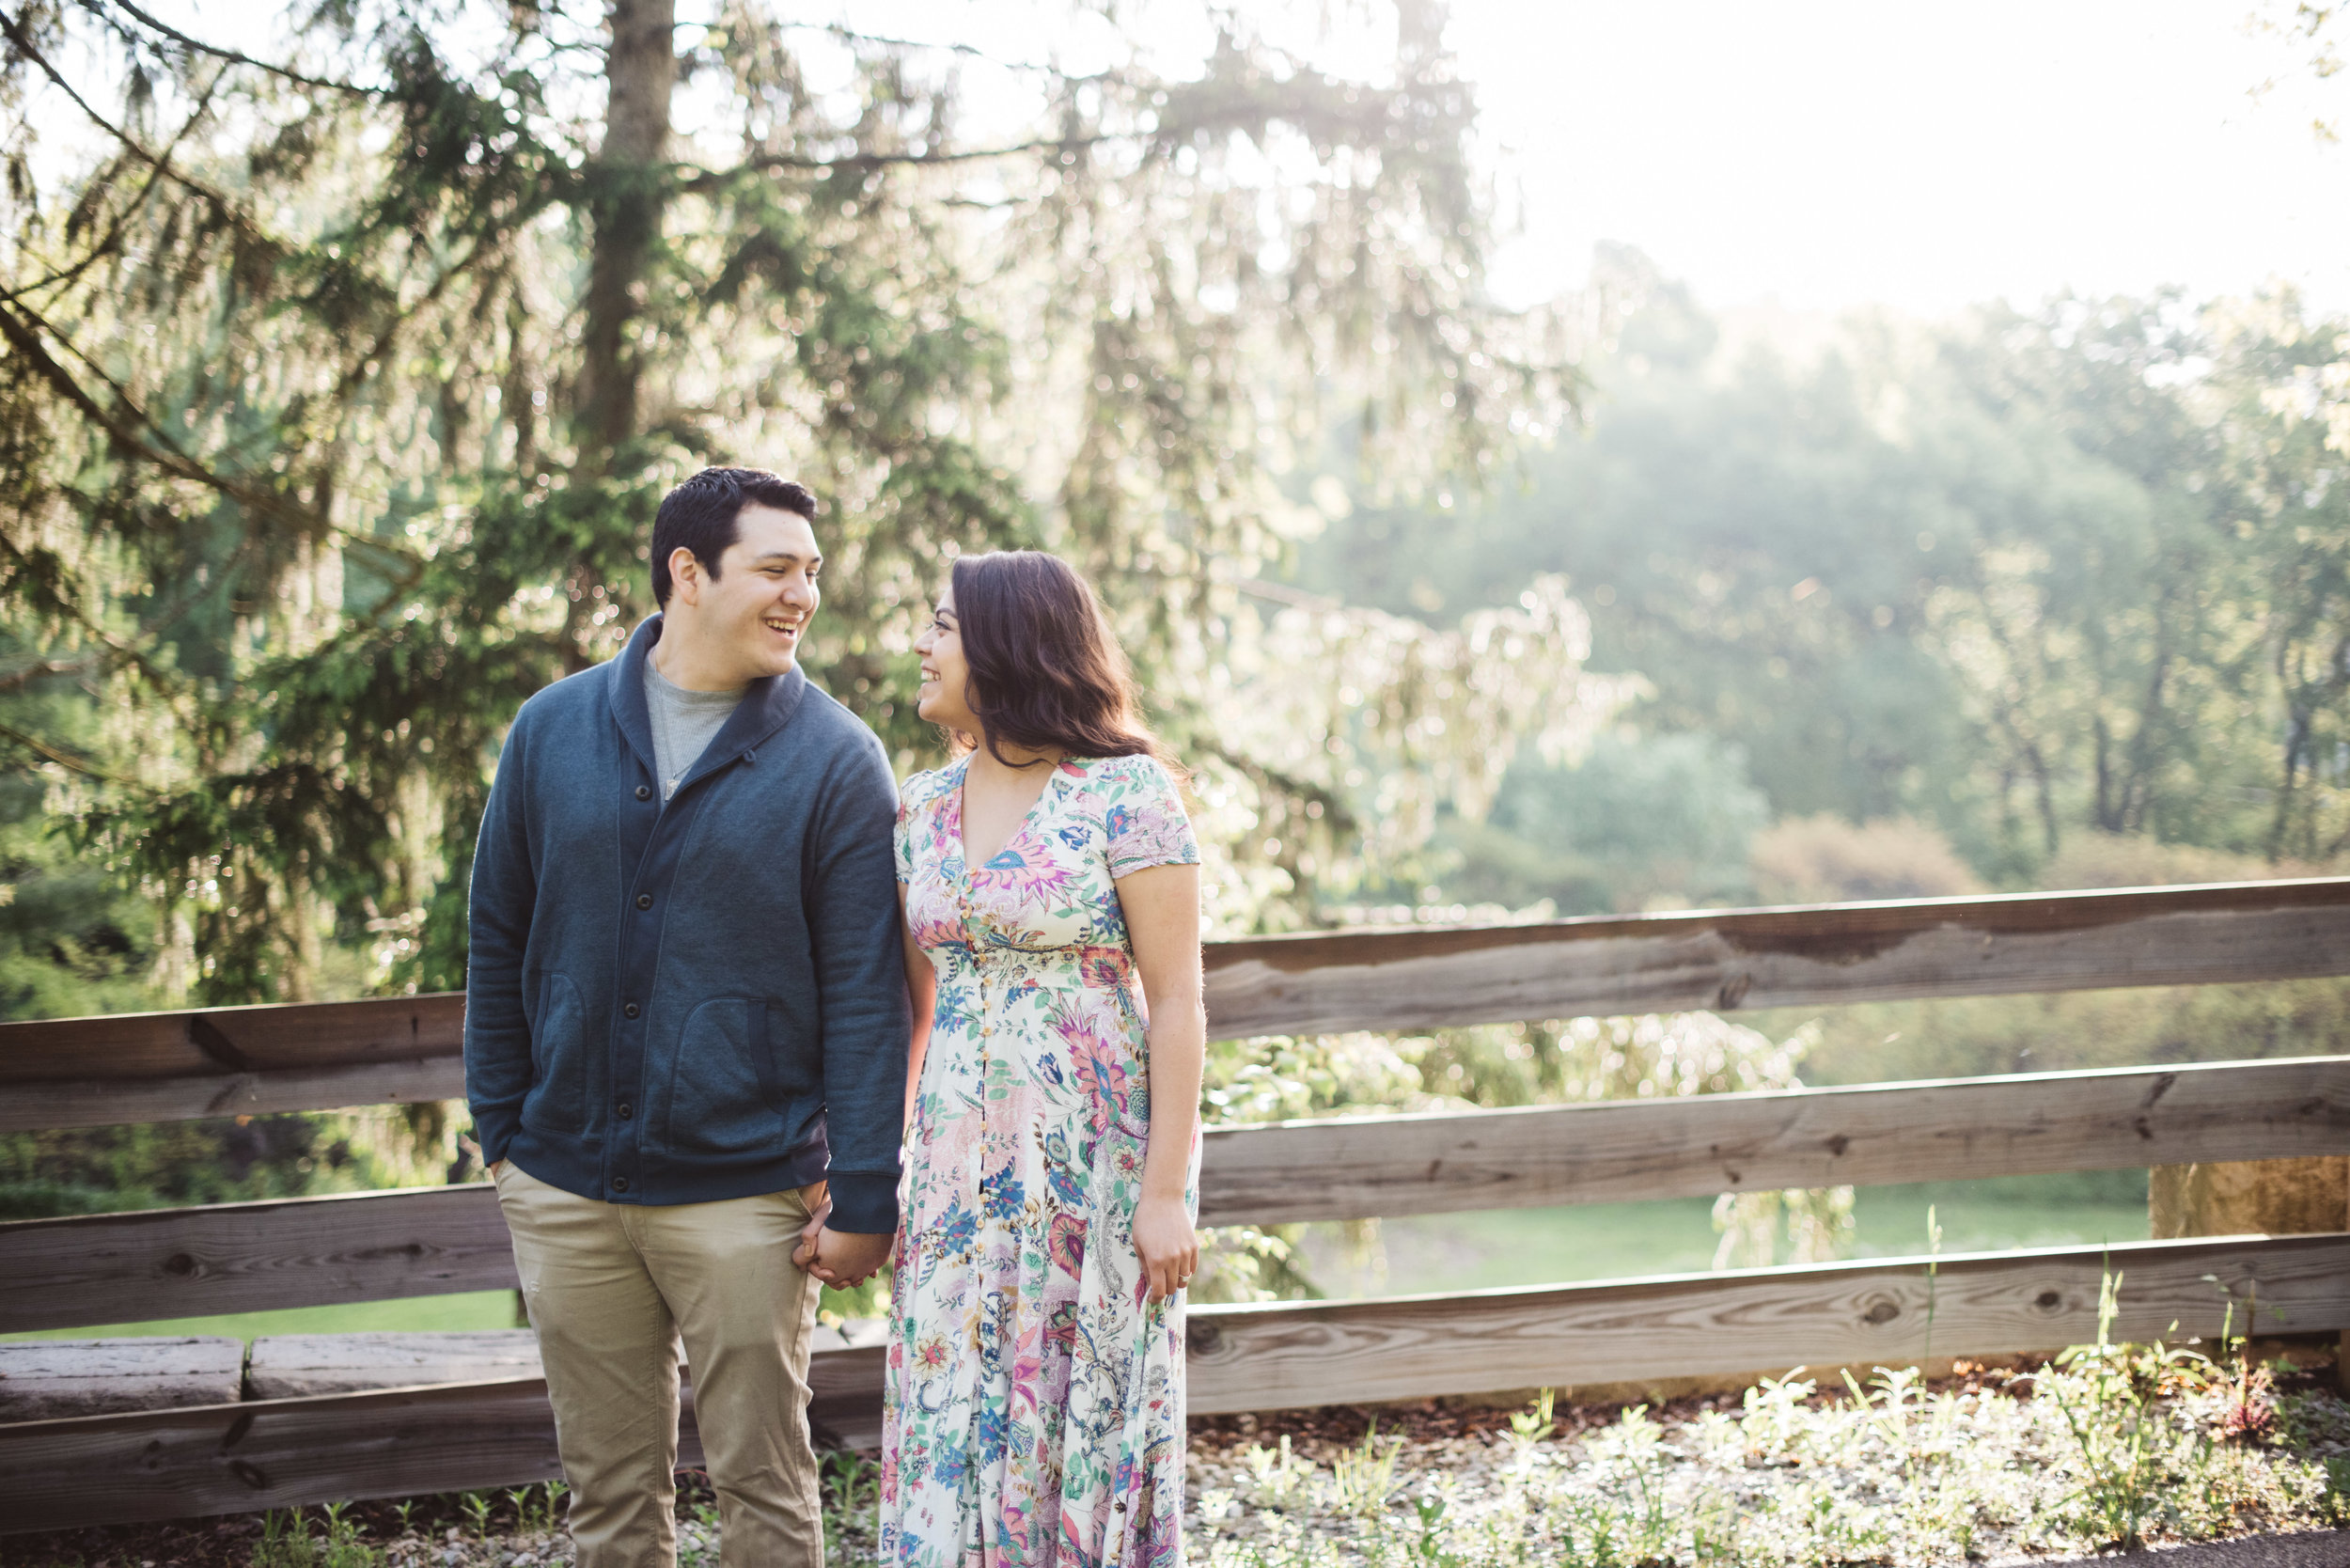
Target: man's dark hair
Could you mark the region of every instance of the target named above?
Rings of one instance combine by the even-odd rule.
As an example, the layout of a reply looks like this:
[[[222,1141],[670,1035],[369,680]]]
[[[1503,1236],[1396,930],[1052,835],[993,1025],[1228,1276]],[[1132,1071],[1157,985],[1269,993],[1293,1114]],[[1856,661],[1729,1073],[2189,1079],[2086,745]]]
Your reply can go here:
[[[669,491],[657,510],[650,549],[651,582],[657,603],[666,607],[672,587],[669,558],[680,546],[690,550],[713,580],[720,574],[720,559],[727,548],[739,541],[739,512],[747,505],[760,505],[792,512],[813,521],[819,512],[816,498],[806,487],[764,470],[735,467],[709,467]]]

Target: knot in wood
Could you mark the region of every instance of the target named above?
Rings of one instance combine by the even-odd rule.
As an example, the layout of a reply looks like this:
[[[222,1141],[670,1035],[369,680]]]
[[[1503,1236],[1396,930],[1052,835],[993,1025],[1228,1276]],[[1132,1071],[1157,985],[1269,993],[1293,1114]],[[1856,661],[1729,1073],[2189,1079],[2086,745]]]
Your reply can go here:
[[[1901,1309],[1898,1303],[1889,1298],[1881,1298],[1869,1307],[1863,1316],[1863,1321],[1873,1325],[1882,1325],[1892,1321],[1901,1315]]]
[[[1214,1324],[1195,1321],[1186,1326],[1186,1350],[1188,1355],[1198,1356],[1212,1355],[1220,1348],[1223,1331]]]

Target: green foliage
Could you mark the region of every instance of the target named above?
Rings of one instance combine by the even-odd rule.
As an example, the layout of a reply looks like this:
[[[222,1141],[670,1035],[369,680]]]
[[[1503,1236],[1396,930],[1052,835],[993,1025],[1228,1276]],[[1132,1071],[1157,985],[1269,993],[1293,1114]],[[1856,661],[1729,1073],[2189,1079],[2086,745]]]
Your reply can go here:
[[[1742,1023],[1770,1034],[1811,1027],[1816,1043],[1806,1058],[1810,1082],[1842,1084],[1996,1074],[2329,1054],[2350,1028],[2350,981],[2317,980],[2226,986],[2175,987],[1848,1005],[1825,1011],[1774,1010],[1743,1016]]]
[[[148,1004],[157,947],[157,915],[153,904],[133,896],[49,831],[43,805],[49,787],[63,767],[37,760],[32,765],[0,771],[0,1020],[132,1011]],[[55,722],[39,725],[52,735],[87,714],[67,700],[43,703]],[[35,724],[17,712],[23,702],[0,696],[0,725]]]
[[[360,1113],[290,1115],[0,1134],[0,1220],[375,1189],[443,1181],[455,1148],[443,1106],[430,1105],[379,1108]]]
[[[1631,312],[1597,382],[1590,434],[1527,453],[1524,480],[1446,505],[1359,506],[1301,552],[1300,583],[1406,613],[1437,616],[1506,601],[1535,572],[1569,572],[1592,617],[1594,667],[1642,673],[1651,691],[1637,718],[1652,733],[1710,735],[1739,749],[1777,816],[1918,820],[1947,834],[1978,874],[1995,883],[2047,885],[2049,858],[2092,831],[2316,862],[2340,852],[2350,817],[2341,772],[2350,728],[2350,684],[2334,655],[2350,593],[2350,494],[2333,480],[2350,438],[2342,322],[2312,320],[2289,294],[2189,309],[2177,299],[2056,301],[2029,315],[1996,307],[1936,329],[1855,319],[1807,359],[1728,341],[1697,304],[1637,256],[1604,264],[1594,290]]]
[[[1747,779],[1744,759],[1735,747],[1699,733],[1653,736],[1613,729],[1601,735],[1575,765],[1551,766],[1523,756],[1510,768],[1483,822],[1459,824],[1439,842],[1456,850],[1459,865],[1440,876],[1454,896],[1518,908],[1547,901],[1559,915],[1743,903],[1753,898],[1748,850],[1769,818],[1768,803]]]
[[[2087,1487],[2103,1479],[2126,1486],[2133,1431],[2142,1416],[2174,1450],[2156,1496],[2138,1495],[2140,1534],[2186,1541],[2321,1524],[2336,1506],[2328,1465],[2297,1438],[2294,1450],[2216,1442],[2220,1415],[2198,1357],[2159,1347],[2110,1345],[2065,1369],[2048,1365],[2004,1387],[1996,1373],[1929,1387],[1913,1368],[1879,1368],[1866,1383],[1847,1377],[1850,1399],[1821,1399],[1814,1380],[1767,1381],[1746,1392],[1742,1409],[1662,1417],[1642,1404],[1556,1424],[1549,1394],[1512,1416],[1510,1451],[1499,1463],[1451,1463],[1468,1444],[1444,1442],[1402,1451],[1427,1467],[1418,1482],[1383,1495],[1361,1478],[1382,1457],[1371,1432],[1356,1441],[1195,1448],[1198,1504],[1189,1521],[1188,1553],[1218,1568],[1350,1568],[1418,1561],[1492,1568],[1541,1562],[1614,1568],[1663,1562],[1756,1565],[1919,1564],[2081,1556],[2110,1540],[2103,1515],[2083,1507]],[[2343,1419],[2339,1395],[2314,1388],[2299,1397],[2311,1432]],[[2124,1388],[2099,1395],[2098,1380],[2120,1369]]]
[[[324,1530],[314,1535],[304,1510],[298,1506],[283,1513],[272,1511],[263,1515],[261,1540],[255,1544],[249,1560],[252,1568],[374,1568],[387,1560],[383,1550],[367,1543],[357,1523],[345,1516],[345,1505],[330,1504],[323,1508]]]
[[[2108,1270],[2101,1279],[2097,1341],[2066,1350],[2057,1363],[2071,1375],[2046,1379],[2044,1391],[2062,1415],[2075,1444],[2076,1487],[2072,1499],[2082,1532],[2102,1547],[2138,1549],[2155,1518],[2176,1514],[2173,1487],[2184,1472],[2197,1469],[2208,1439],[2190,1424],[2182,1423],[2161,1401],[2162,1394],[2206,1382],[2210,1365],[2199,1353],[2161,1344],[2114,1343],[2110,1336],[2123,1276]]]
[[[1452,1029],[1402,1040],[1371,1033],[1211,1043],[1203,1082],[1203,1109],[1211,1123],[1247,1123],[1386,1111],[1433,1111],[1798,1088],[1798,1068],[1818,1034],[1807,1025],[1781,1041],[1704,1012],[1601,1019],[1587,1018]],[[1715,1266],[1767,1265],[1785,1250],[1798,1262],[1837,1257],[1851,1230],[1852,1190],[1832,1188],[1733,1195],[1716,1208],[1716,1222],[1724,1238]],[[1321,1294],[1298,1255],[1299,1227],[1230,1228],[1210,1232],[1195,1300],[1255,1300]],[[1365,1222],[1353,1239],[1367,1256],[1377,1249],[1376,1220]]]
[[[1753,878],[1761,898],[1772,904],[1960,896],[1983,890],[1970,869],[1957,856],[1946,838],[1932,826],[1905,818],[1855,824],[1831,814],[1781,820],[1757,837],[1752,849]]]
[[[1353,860],[1368,811],[1233,742],[1214,702],[1270,628],[1236,586],[1285,549],[1292,512],[1271,477],[1340,403],[1377,424],[1389,470],[1489,467],[1512,417],[1552,418],[1574,381],[1539,330],[1483,303],[1484,222],[1466,156],[1475,100],[1443,58],[1434,0],[1398,0],[1391,61],[1363,80],[1336,77],[1232,15],[1192,72],[1170,76],[1087,7],[1117,63],[1081,75],[803,24],[756,0],[679,31],[663,5],[301,5],[223,43],[166,32],[132,6],[104,1],[13,16],[0,78],[0,150],[9,163],[0,358],[0,697],[44,669],[73,672],[67,713],[0,715],[18,788],[43,790],[83,859],[162,912],[111,969],[41,933],[87,984],[151,974],[163,999],[236,1002],[457,985],[463,972],[464,867],[503,726],[530,692],[610,655],[649,604],[643,542],[659,494],[705,462],[786,467],[823,494],[831,602],[807,653],[813,670],[912,766],[935,745],[909,707],[919,614],[959,550],[1040,542],[1073,556],[1102,586],[1182,751],[1199,761],[1228,875],[1220,916],[1253,922]],[[1517,728],[1417,726],[1418,645],[1361,662],[1368,717],[1315,743],[1372,806],[1357,741],[1478,768]],[[966,63],[1013,83],[975,119],[957,86]],[[25,1009],[88,1006],[89,994],[12,979]]]

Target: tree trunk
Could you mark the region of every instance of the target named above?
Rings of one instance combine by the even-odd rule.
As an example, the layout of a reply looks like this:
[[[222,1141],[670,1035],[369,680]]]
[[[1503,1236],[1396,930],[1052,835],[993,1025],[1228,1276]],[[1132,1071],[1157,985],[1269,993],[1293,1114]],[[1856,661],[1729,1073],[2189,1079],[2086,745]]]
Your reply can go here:
[[[667,194],[664,161],[671,130],[670,101],[676,80],[675,0],[612,0],[607,64],[608,100],[603,142],[591,171],[592,247],[584,321],[580,458],[590,470],[603,472],[612,451],[637,434],[637,362],[628,341],[629,326],[641,309],[641,283],[660,232]]]

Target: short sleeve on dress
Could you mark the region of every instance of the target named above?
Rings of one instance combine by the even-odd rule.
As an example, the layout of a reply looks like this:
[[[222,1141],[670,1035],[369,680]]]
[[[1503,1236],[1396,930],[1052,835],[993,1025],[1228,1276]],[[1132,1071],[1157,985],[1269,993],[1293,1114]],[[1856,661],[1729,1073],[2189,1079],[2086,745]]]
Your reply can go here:
[[[1100,769],[1108,866],[1114,879],[1152,866],[1198,863],[1201,855],[1173,777],[1155,759],[1139,756],[1111,760]]]

